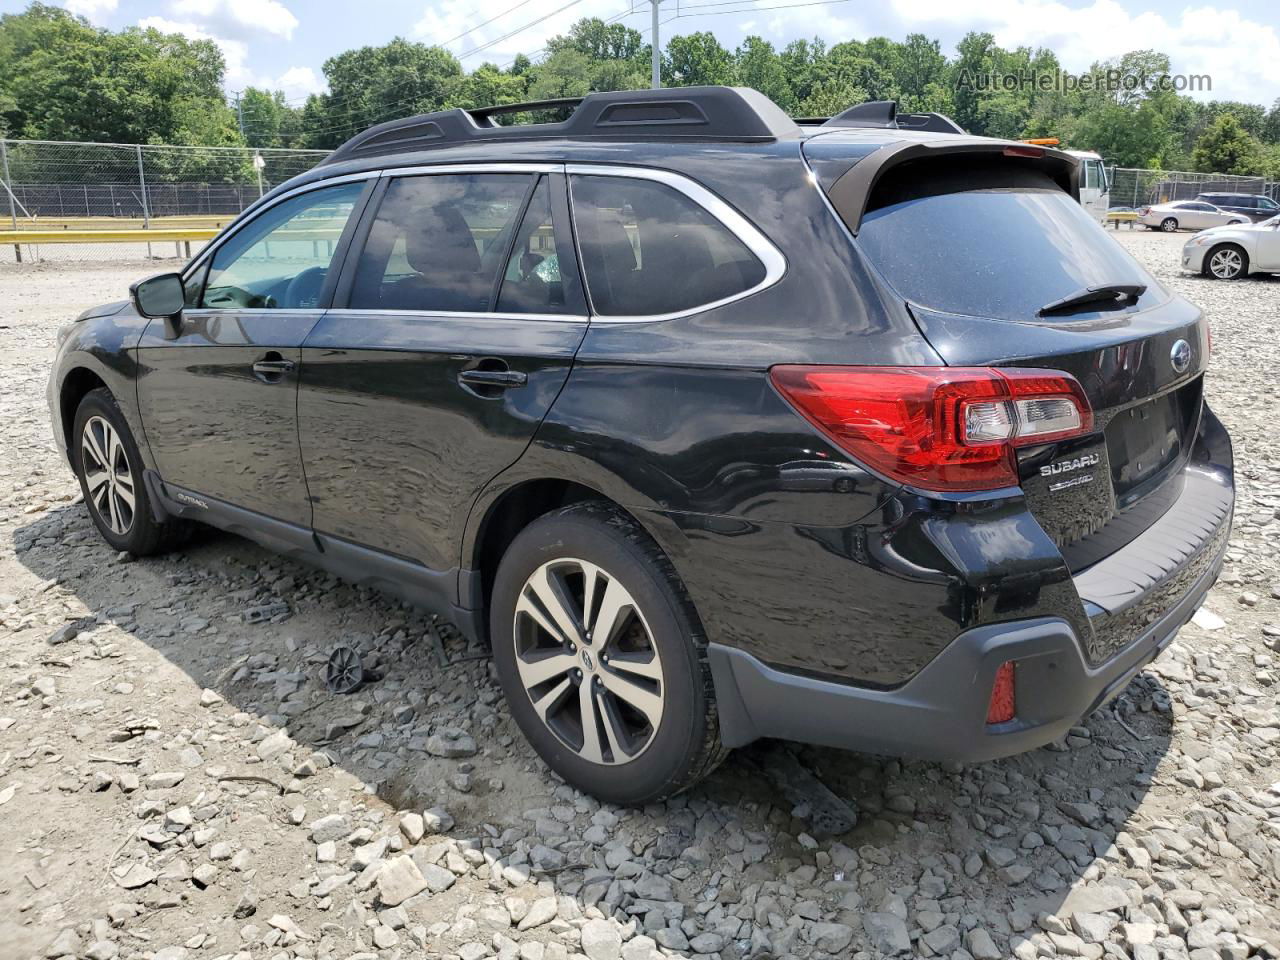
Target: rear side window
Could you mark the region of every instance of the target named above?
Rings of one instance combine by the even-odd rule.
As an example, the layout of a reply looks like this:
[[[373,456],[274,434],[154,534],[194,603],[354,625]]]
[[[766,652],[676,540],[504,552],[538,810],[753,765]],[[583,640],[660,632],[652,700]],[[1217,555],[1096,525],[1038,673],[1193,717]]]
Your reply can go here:
[[[549,183],[543,176],[535,190],[507,261],[497,308],[498,312],[506,314],[561,313],[565,308],[565,295],[554,231]]]
[[[857,237],[857,244],[887,280],[908,301],[940,312],[1026,322],[1070,322],[1088,311],[1038,318],[1039,308],[1091,286],[1118,283],[1147,285],[1140,305],[1149,306],[1165,296],[1157,283],[1075,200],[1043,173],[1001,162],[960,167],[954,163],[923,161],[903,164],[889,171],[873,193]]]
[[[486,312],[491,311],[501,270],[505,267],[511,240],[536,177],[523,174],[439,174],[394,179],[386,191],[357,264],[348,306],[352,308],[438,312]]]
[[[595,314],[603,316],[656,316],[684,311],[731,298],[761,284],[766,276],[765,266],[732,231],[691,198],[666,184],[640,179],[611,176],[575,175],[572,179],[573,208],[582,254],[582,265]]]

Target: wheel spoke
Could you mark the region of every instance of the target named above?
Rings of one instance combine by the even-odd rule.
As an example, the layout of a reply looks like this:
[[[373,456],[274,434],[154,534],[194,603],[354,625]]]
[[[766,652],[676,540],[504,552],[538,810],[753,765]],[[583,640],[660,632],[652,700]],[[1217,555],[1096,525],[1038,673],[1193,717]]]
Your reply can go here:
[[[662,671],[660,663],[653,654],[633,654],[629,653],[609,655],[607,666],[616,671],[622,671],[655,681],[662,681]]]
[[[101,486],[107,483],[109,479],[109,475],[104,471],[96,471],[90,474],[86,472],[86,486],[91,496],[95,496]]]
[[[537,700],[531,702],[534,709],[545,723],[547,719],[548,712],[561,701],[572,686],[570,678],[566,676],[563,680]]]
[[[603,653],[617,633],[626,616],[634,607],[634,601],[624,587],[617,581],[611,579],[608,583],[594,623],[591,628],[593,646]]]
[[[113,430],[105,427],[108,462],[108,467],[113,474],[118,474],[121,467],[120,461],[123,460],[123,466],[127,471],[127,457],[124,456],[122,444],[117,433]]]
[[[120,533],[123,531],[123,522],[119,512],[119,500],[113,493],[109,493],[108,497],[109,511],[109,518],[108,523],[113,532]]]
[[[557,651],[532,658],[517,656],[517,664],[522,682],[527,689],[531,689],[556,677],[567,673],[578,666],[578,659],[570,654]]]
[[[596,594],[600,581],[605,578],[600,568],[593,564],[582,562],[584,607],[581,621],[585,628],[592,631],[592,625],[595,618]]]
[[[596,763],[603,763],[604,759],[599,736],[598,705],[593,684],[587,679],[579,685],[579,697],[583,736],[583,743],[580,752],[584,758]]]
[[[133,492],[124,488],[117,483],[114,492],[116,497],[128,508],[131,513],[134,510],[135,500]]]
[[[661,718],[663,701],[660,696],[634,681],[615,673],[606,671],[599,674],[604,686],[612,693],[644,715],[655,730]]]
[[[91,421],[86,427],[83,436],[84,445],[99,467],[105,471],[110,472],[110,465],[106,454],[102,447],[94,427],[96,421]]]
[[[614,763],[620,762],[624,759],[629,759],[631,752],[623,743],[626,736],[624,725],[615,707],[608,698],[603,698],[600,705],[606,737]]]
[[[102,484],[92,491],[92,501],[100,516],[104,516],[108,508],[108,500],[110,496],[110,487],[106,484]]]
[[[557,625],[558,631],[549,631],[563,642],[582,643],[581,630],[572,609],[573,603],[560,577],[551,572],[549,565],[543,565],[530,579],[525,588],[526,592],[531,591]]]

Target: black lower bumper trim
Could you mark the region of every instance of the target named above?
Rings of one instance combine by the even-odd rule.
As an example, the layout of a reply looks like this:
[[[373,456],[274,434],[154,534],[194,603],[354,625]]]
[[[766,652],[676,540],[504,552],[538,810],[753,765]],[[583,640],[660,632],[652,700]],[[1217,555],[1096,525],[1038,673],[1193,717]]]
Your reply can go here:
[[[772,668],[746,652],[712,643],[709,652],[719,710],[722,739],[726,746],[740,746],[764,736],[873,753],[936,760],[982,761],[1024,752],[1059,739],[1072,725],[1119,693],[1139,671],[1170,643],[1181,626],[1193,615],[1217,577],[1222,561],[1221,554],[1169,611],[1116,656],[1101,665],[1089,665],[1082,643],[1066,620],[1045,618],[983,626],[964,632],[905,685],[886,691],[809,678]],[[1009,660],[1016,661],[1015,693],[1018,717],[1007,723],[989,726],[985,720],[996,669]]]

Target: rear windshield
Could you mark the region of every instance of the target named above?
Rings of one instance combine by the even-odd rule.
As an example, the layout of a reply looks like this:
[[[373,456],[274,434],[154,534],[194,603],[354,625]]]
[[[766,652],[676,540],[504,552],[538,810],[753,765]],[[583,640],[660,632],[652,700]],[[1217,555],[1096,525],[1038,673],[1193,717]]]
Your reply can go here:
[[[1091,286],[1106,284],[1144,284],[1149,288],[1138,304],[1147,308],[1167,296],[1152,277],[1098,225],[1088,213],[1045,174],[1001,164],[941,170],[936,163],[905,164],[891,171],[876,189],[857,236],[858,245],[905,300],[942,312],[1029,322],[1069,322],[1099,311],[1097,307],[1038,318],[1039,308]]]

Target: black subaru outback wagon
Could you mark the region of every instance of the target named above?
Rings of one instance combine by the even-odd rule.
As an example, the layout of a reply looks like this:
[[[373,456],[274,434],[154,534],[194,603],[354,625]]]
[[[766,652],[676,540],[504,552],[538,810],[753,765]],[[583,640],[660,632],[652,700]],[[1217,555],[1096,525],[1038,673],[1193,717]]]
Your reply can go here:
[[[751,89],[698,88],[588,95],[560,122],[502,125],[498,110],[447,111],[372,127],[251,207],[183,270],[135,284],[131,301],[92,308],[64,331],[48,391],[55,433],[80,481],[94,523],[112,547],[144,555],[172,546],[193,519],[447,613],[470,636],[487,639],[513,717],[545,762],[570,782],[610,801],[639,803],[666,795],[704,776],[729,748],[769,736],[897,755],[980,761],[1045,745],[1123,688],[1192,615],[1219,573],[1234,505],[1231,442],[1202,397],[1210,341],[1201,311],[1161,286],[1080,209],[1077,162],[1057,150],[965,135],[940,116],[901,118],[872,104],[820,125],[800,126]]]

